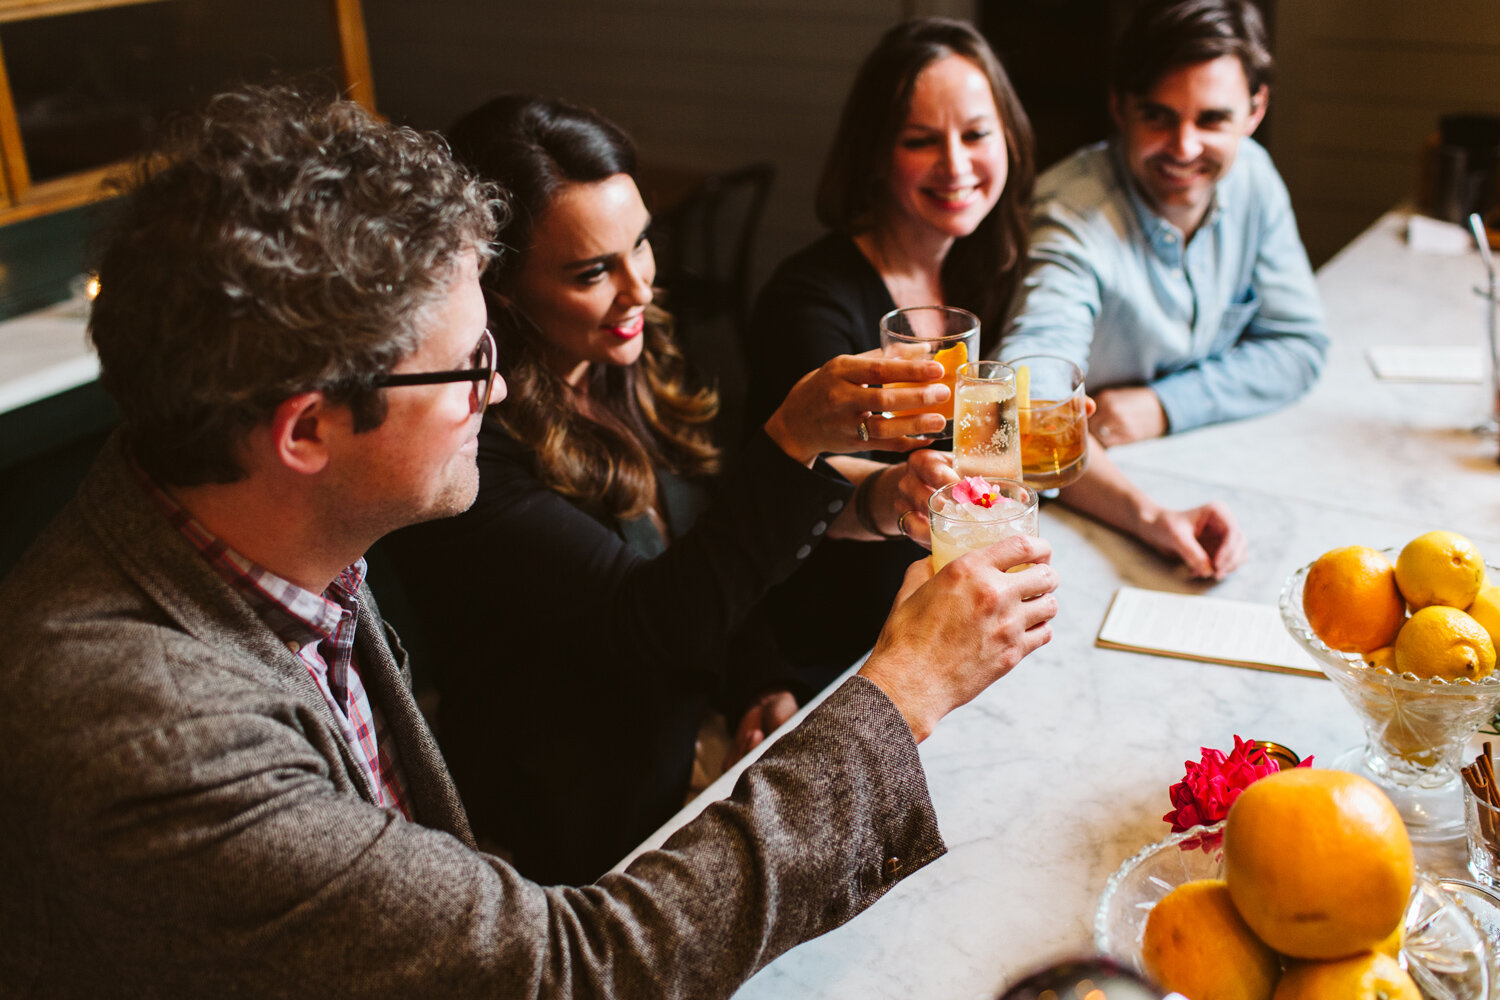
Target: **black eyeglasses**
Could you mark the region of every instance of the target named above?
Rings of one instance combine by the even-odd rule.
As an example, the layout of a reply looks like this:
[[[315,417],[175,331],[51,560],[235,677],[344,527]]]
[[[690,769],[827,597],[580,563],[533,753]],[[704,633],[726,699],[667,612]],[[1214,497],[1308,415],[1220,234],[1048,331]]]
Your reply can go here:
[[[387,374],[375,377],[372,384],[377,388],[435,384],[468,381],[474,383],[475,393],[470,404],[478,411],[482,411],[488,404],[496,375],[496,343],[490,331],[485,329],[474,353],[474,368],[437,372]]]

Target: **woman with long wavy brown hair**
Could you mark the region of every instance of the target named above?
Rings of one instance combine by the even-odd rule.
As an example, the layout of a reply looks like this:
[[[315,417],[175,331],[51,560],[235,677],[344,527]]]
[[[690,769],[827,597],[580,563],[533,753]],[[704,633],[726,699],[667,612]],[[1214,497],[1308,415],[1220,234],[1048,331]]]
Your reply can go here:
[[[787,717],[825,678],[804,679],[785,662],[756,617],[764,591],[796,570],[824,537],[893,533],[902,508],[890,491],[854,504],[856,486],[818,456],[867,447],[860,435],[867,414],[946,397],[940,386],[880,390],[869,385],[934,378],[935,363],[840,356],[797,381],[727,471],[707,433],[717,405],[713,392],[689,388],[664,314],[653,305],[654,266],[629,138],[592,112],[552,100],[511,94],[462,118],[449,135],[458,158],[509,191],[510,216],[497,237],[504,248],[483,279],[508,399],[488,412],[479,442],[480,494],[470,512],[393,536],[390,549],[441,666],[438,733],[477,833],[510,852],[520,871],[543,882],[580,882],[599,875],[682,805],[704,710],[718,706],[746,747]],[[920,442],[901,437],[935,427],[943,418],[926,415],[881,424],[888,449],[907,449]]]

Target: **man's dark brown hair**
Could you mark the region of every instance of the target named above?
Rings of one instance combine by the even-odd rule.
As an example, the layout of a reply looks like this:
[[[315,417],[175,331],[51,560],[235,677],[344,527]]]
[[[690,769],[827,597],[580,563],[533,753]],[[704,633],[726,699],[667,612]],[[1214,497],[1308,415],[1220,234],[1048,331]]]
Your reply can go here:
[[[1113,93],[1146,96],[1168,70],[1209,61],[1228,55],[1240,59],[1252,96],[1271,83],[1273,66],[1262,15],[1258,7],[1247,0],[1149,0],[1135,11],[1116,45],[1110,84]]]

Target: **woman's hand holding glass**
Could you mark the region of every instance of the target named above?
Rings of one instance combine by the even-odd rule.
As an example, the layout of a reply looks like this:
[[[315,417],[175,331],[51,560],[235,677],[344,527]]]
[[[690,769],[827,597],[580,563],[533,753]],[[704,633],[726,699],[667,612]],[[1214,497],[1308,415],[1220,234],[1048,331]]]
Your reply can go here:
[[[911,529],[911,518],[915,509],[926,510],[926,495],[947,482],[952,473],[951,455],[925,448],[911,453],[906,461],[890,464],[855,458],[836,458],[832,460],[840,472],[859,483],[851,504],[829,530],[830,537],[851,538],[867,541],[901,537]]]
[[[954,468],[954,459],[951,453],[937,451],[929,448],[917,451],[908,456],[899,484],[899,491],[896,501],[898,508],[898,524],[901,531],[919,544],[931,548],[927,510],[929,497],[938,490],[960,479]]]
[[[943,365],[931,360],[911,360],[882,357],[878,350],[861,354],[837,356],[800,379],[764,426],[767,432],[788,455],[808,466],[824,453],[842,454],[863,451],[908,451],[922,447],[926,442],[916,435],[940,432],[946,424],[946,418],[936,413],[893,414],[942,402],[951,396],[949,388],[938,380],[943,376]],[[909,383],[899,388],[889,383]]]

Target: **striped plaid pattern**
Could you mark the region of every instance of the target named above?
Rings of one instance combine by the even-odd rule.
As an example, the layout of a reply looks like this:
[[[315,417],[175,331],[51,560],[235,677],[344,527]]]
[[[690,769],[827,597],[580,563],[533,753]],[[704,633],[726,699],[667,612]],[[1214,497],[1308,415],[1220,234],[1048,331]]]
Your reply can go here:
[[[378,735],[385,727],[384,717],[369,701],[354,660],[359,590],[367,568],[363,557],[344,570],[321,596],[283,579],[227,546],[141,471],[137,470],[148,493],[154,498],[170,522],[245,599],[277,637],[302,660],[339,723],[343,736],[367,775],[381,807],[398,809],[404,817],[411,819],[410,805],[395,748],[388,740],[383,746]]]

